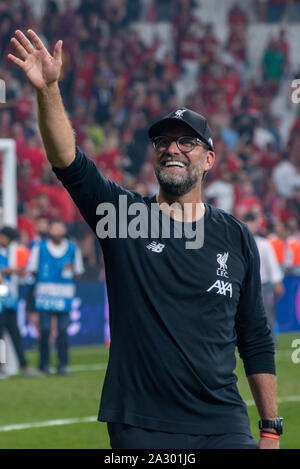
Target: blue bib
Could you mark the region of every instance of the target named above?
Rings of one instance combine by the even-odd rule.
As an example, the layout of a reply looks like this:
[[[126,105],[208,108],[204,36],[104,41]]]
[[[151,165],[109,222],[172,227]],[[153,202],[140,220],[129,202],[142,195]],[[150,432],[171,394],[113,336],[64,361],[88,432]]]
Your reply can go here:
[[[47,244],[47,240],[43,240],[40,244],[40,249],[39,264],[37,274],[37,280],[35,292],[35,309],[38,311],[45,311],[59,313],[65,313],[70,311],[72,300],[75,294],[74,264],[76,247],[74,243],[68,241],[68,247],[64,255],[58,258],[53,256],[48,249]]]

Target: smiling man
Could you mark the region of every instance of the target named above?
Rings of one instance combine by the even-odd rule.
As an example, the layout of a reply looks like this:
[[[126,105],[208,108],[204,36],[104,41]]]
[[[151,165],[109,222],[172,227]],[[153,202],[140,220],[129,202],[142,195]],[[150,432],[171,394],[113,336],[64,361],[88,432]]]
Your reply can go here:
[[[112,449],[154,448],[158,449],[277,448],[283,422],[277,416],[276,385],[273,340],[262,303],[258,252],[253,237],[244,223],[201,200],[201,186],[205,173],[211,169],[215,158],[211,134],[205,117],[191,110],[180,108],[151,126],[149,135],[154,147],[154,168],[160,187],[157,196],[144,197],[104,178],[92,162],[75,144],[74,132],[66,115],[58,87],[61,64],[62,41],[58,41],[51,56],[35,33],[29,29],[29,40],[21,31],[17,31],[12,41],[21,59],[10,54],[9,58],[22,69],[37,93],[40,128],[48,158],[55,173],[65,186],[87,222],[95,233],[99,217],[99,205],[106,203],[113,205],[118,216],[120,209],[120,197],[127,196],[129,224],[137,203],[143,206],[150,221],[154,212],[159,218],[159,227],[163,228],[166,217],[174,229],[169,237],[160,233],[155,237],[118,236],[100,239],[105,261],[111,337],[110,356],[101,398],[99,421],[107,421]],[[246,406],[238,392],[234,371],[236,366],[235,351],[237,345],[260,416],[261,437],[258,445],[251,435]],[[204,233],[204,243],[200,249],[187,249],[184,237],[175,236],[184,223]]]
[[[174,117],[168,117],[150,127],[149,135],[152,140],[156,155],[154,166],[156,176],[158,180],[164,198],[172,196],[177,197],[181,197],[189,194],[189,199],[195,201],[195,195],[199,200],[200,189],[203,173],[211,167],[214,161],[213,147],[199,138],[199,134],[183,121],[177,122]],[[193,111],[185,109],[187,123],[189,121],[188,116],[194,116],[198,117],[198,127],[202,122],[202,118]],[[210,154],[206,153],[210,150]]]

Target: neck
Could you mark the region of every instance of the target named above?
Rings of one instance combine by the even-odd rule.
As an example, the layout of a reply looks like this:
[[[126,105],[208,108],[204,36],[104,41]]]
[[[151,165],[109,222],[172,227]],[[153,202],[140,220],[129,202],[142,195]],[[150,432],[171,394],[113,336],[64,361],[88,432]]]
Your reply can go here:
[[[181,196],[176,196],[169,194],[165,193],[161,187],[156,197],[156,200],[162,210],[166,213],[172,218],[177,221],[193,222],[201,219],[205,212],[205,207],[202,201],[201,196],[201,186],[197,185],[195,188],[188,193]]]

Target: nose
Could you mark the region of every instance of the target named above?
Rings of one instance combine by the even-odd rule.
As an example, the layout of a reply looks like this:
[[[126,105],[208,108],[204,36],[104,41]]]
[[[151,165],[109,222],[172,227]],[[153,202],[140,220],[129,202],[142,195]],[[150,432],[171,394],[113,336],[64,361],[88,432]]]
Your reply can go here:
[[[178,148],[175,140],[173,140],[172,142],[171,140],[169,147],[167,149],[167,153],[174,154],[179,154],[180,152]]]

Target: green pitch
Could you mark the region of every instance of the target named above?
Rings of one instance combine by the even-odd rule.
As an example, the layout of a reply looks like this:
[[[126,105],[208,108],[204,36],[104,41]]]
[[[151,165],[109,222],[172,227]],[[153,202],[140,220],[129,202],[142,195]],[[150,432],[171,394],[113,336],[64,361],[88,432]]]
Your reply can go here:
[[[100,396],[108,355],[108,348],[95,346],[91,347],[72,348],[71,353],[72,375],[67,377],[61,377],[54,375],[48,377],[36,378],[13,377],[9,379],[0,381],[0,449],[51,448],[83,449],[88,448],[110,448],[105,424],[96,422]],[[299,333],[278,336],[277,370],[278,380],[279,414],[285,418],[285,430],[281,440],[281,449],[300,449],[299,417],[300,413],[300,363],[292,363],[292,353],[296,351],[291,345],[295,339],[300,339]],[[244,374],[242,362],[238,358],[236,373],[239,379],[238,383],[241,394],[248,404],[248,410],[254,437],[258,439],[257,422],[259,418]],[[28,356],[31,364],[35,365],[37,361],[37,355],[35,351],[29,351]],[[11,427],[17,424],[22,424],[22,430]],[[300,359],[300,351],[296,356]]]

